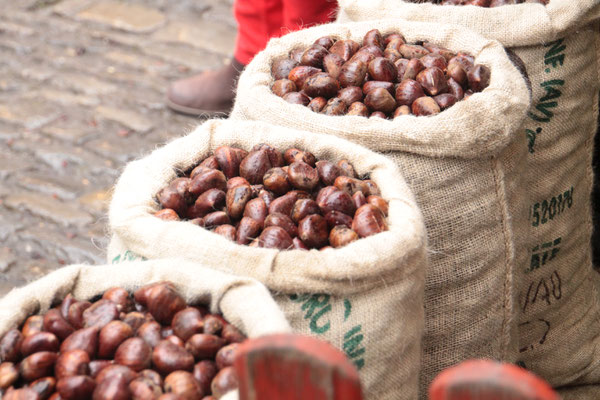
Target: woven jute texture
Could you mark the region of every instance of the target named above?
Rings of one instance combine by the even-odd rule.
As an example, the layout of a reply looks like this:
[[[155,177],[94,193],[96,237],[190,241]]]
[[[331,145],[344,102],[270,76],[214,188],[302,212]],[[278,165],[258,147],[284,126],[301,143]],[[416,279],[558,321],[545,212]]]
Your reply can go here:
[[[469,358],[490,358],[516,362],[518,355],[516,299],[513,282],[516,266],[525,263],[525,253],[516,237],[522,237],[526,229],[528,194],[522,178],[525,170],[526,148],[525,137],[517,133],[530,103],[530,95],[523,77],[512,64],[499,43],[488,40],[467,29],[456,26],[392,20],[382,20],[365,23],[324,25],[288,35],[270,42],[265,51],[258,54],[241,76],[232,118],[263,120],[279,125],[326,133],[351,140],[388,156],[397,164],[414,192],[424,215],[429,239],[430,261],[425,283],[425,327],[421,376],[421,397],[425,397],[429,382],[443,369]],[[400,31],[409,42],[429,41],[456,51],[466,51],[476,57],[476,62],[491,67],[491,79],[489,87],[439,114],[431,117],[408,116],[391,120],[357,117],[332,117],[312,112],[305,107],[289,104],[270,92],[272,62],[287,55],[294,48],[309,45],[321,36],[331,35],[337,38],[361,41],[365,33],[375,27],[385,34]]]
[[[592,155],[598,115],[599,51],[598,19],[600,15],[600,2],[596,0],[551,0],[548,5],[524,4],[488,9],[477,7],[443,6],[407,3],[401,0],[378,0],[368,3],[357,0],[340,0],[342,20],[362,20],[399,17],[417,21],[431,21],[460,24],[510,48],[524,61],[533,86],[533,101],[526,120],[518,132],[528,138],[527,167],[527,190],[531,196],[529,219],[530,228],[522,242],[527,244],[528,262],[518,267],[520,310],[520,360],[530,369],[555,385],[600,384],[600,337],[598,330],[600,319],[598,274],[593,272],[590,251],[592,224],[590,196],[593,182]],[[581,399],[600,398],[600,387],[596,387],[595,396],[586,396]]]
[[[313,335],[328,341],[345,352],[358,368],[368,400],[416,399],[417,395],[423,316],[423,288],[427,257],[425,229],[421,213],[411,192],[397,168],[391,161],[360,146],[336,137],[288,129],[257,122],[231,121],[209,121],[200,126],[190,135],[176,140],[145,158],[129,164],[117,184],[110,208],[110,226],[114,235],[109,250],[109,260],[119,261],[139,256],[148,258],[183,257],[209,267],[257,279],[271,290],[295,332]],[[187,222],[162,221],[151,214],[159,209],[155,195],[182,171],[186,171],[210,155],[218,146],[229,145],[249,150],[260,143],[267,143],[281,151],[293,147],[311,151],[317,158],[335,161],[347,159],[361,176],[369,176],[380,187],[382,197],[389,201],[388,231],[357,241],[339,249],[302,251],[298,250],[281,251],[237,245],[221,236]]]
[[[174,258],[167,260],[133,261],[116,265],[73,265],[62,268],[36,281],[18,289],[13,290],[0,300],[0,338],[9,330],[20,326],[28,316],[45,312],[58,303],[70,292],[77,300],[89,300],[101,294],[111,287],[121,287],[131,292],[147,284],[159,281],[171,281],[188,304],[200,304],[207,305],[213,313],[222,313],[225,319],[240,329],[249,337],[254,337],[277,333],[291,333],[291,328],[282,311],[277,305],[266,288],[255,280],[229,274],[203,267],[192,262]],[[232,400],[237,399],[237,393],[231,393],[227,399]]]

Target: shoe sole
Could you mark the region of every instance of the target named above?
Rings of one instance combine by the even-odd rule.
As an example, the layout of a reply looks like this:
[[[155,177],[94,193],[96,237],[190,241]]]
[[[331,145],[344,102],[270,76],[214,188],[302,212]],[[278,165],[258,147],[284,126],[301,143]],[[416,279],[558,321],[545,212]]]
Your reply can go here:
[[[183,106],[173,102],[167,98],[166,103],[169,108],[178,113],[190,116],[210,118],[223,117],[228,117],[230,110],[207,110],[199,109]]]

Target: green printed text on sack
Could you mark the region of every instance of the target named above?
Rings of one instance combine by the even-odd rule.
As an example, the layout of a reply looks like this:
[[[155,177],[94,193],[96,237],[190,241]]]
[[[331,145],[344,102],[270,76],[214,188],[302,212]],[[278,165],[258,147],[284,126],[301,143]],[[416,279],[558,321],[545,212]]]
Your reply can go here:
[[[322,335],[331,330],[331,322],[329,316],[333,309],[331,302],[331,296],[326,294],[304,294],[300,295],[291,295],[290,298],[293,302],[300,304],[300,309],[304,314],[303,316],[304,320],[309,321],[309,328],[312,333]],[[366,352],[365,346],[363,345],[364,335],[361,324],[348,324],[349,328],[344,332],[342,349],[349,358],[359,370],[364,367],[365,363],[364,356]],[[346,322],[352,313],[352,304],[350,300],[344,298],[343,303],[344,309],[343,321]]]

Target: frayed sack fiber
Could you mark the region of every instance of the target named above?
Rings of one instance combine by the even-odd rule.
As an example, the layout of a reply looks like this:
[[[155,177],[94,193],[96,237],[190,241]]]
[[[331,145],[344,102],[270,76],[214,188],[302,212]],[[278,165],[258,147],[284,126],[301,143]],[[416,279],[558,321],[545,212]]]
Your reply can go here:
[[[269,292],[263,285],[252,279],[236,276],[200,266],[192,262],[178,259],[167,260],[135,261],[124,264],[92,266],[84,265],[73,265],[59,269],[38,280],[23,287],[13,290],[0,300],[0,338],[11,329],[19,327],[30,315],[42,314],[61,301],[70,292],[77,300],[89,300],[101,294],[112,287],[121,287],[132,292],[145,285],[159,281],[171,281],[188,304],[203,304],[209,306],[211,313],[222,313],[225,319],[234,325],[251,338],[276,333],[291,333],[291,328],[282,311],[274,301]],[[227,400],[236,400],[238,396],[237,392],[226,395]]]
[[[271,290],[295,332],[313,335],[329,342],[343,351],[357,367],[368,399],[377,400],[416,399],[423,323],[423,289],[426,264],[426,236],[422,216],[411,192],[397,168],[391,161],[362,147],[336,137],[288,129],[257,122],[229,121],[209,121],[200,126],[191,134],[172,142],[143,159],[130,163],[117,183],[109,214],[113,236],[109,251],[109,260],[119,261],[134,257],[158,258],[183,257],[209,267],[257,279]],[[253,248],[236,244],[219,235],[188,222],[162,220],[151,215],[160,208],[154,196],[182,171],[186,171],[210,155],[218,147],[224,145],[235,146],[248,150],[260,143],[266,143],[281,151],[294,147],[312,152],[317,158],[335,161],[347,158],[360,176],[367,175],[380,187],[382,197],[389,201],[389,230],[357,241],[338,249],[302,251]]]
[[[600,37],[598,33],[600,6],[599,0],[551,0],[547,6],[539,4],[523,4],[493,8],[408,3],[400,0],[376,0],[368,3],[360,0],[340,0],[341,19],[364,20],[400,17],[408,20],[458,24],[474,30],[485,37],[497,40],[515,52],[524,62],[532,84],[533,100],[528,116],[517,134],[527,136],[527,183],[524,189],[530,193],[529,231],[523,240],[527,246],[527,262],[518,267],[519,300],[521,313],[519,329],[521,360],[527,368],[549,381],[553,386],[598,384],[584,399],[600,398],[600,336],[599,275],[593,271],[590,246],[592,232],[591,199],[593,181],[592,158],[598,111],[598,94],[600,83]],[[600,254],[597,235],[595,249]]]
[[[443,369],[470,358],[490,358],[512,362],[518,359],[517,327],[518,323],[514,278],[516,267],[526,262],[521,241],[527,228],[528,192],[522,179],[525,170],[526,148],[525,136],[518,131],[530,102],[529,92],[524,79],[511,62],[500,44],[483,38],[472,31],[456,26],[396,20],[321,26],[298,32],[270,41],[267,49],[257,55],[241,76],[232,119],[259,119],[278,125],[325,133],[348,139],[376,151],[384,153],[396,163],[416,196],[424,216],[428,234],[430,257],[425,286],[425,327],[420,387],[422,399],[432,379]],[[291,49],[309,46],[320,36],[331,35],[337,38],[361,41],[366,32],[376,27],[383,34],[401,32],[409,42],[428,41],[455,51],[466,51],[475,56],[475,62],[489,67],[491,71],[490,86],[437,115],[425,117],[405,116],[391,120],[353,116],[329,116],[315,113],[304,107],[290,104],[272,93],[270,87],[273,82],[270,70],[273,61],[286,56]]]

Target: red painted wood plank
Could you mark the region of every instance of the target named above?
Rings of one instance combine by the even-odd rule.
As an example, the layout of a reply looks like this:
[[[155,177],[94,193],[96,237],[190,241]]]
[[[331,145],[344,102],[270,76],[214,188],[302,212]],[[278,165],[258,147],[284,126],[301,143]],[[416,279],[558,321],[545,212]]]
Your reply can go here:
[[[488,360],[470,360],[448,369],[439,374],[432,383],[429,389],[429,400],[559,400],[559,397],[549,384],[535,375],[517,366]]]
[[[355,368],[347,359],[344,354],[327,343],[311,337],[293,335],[271,335],[247,341],[240,346],[235,366],[239,381],[240,400],[362,400],[362,393],[358,374]]]

